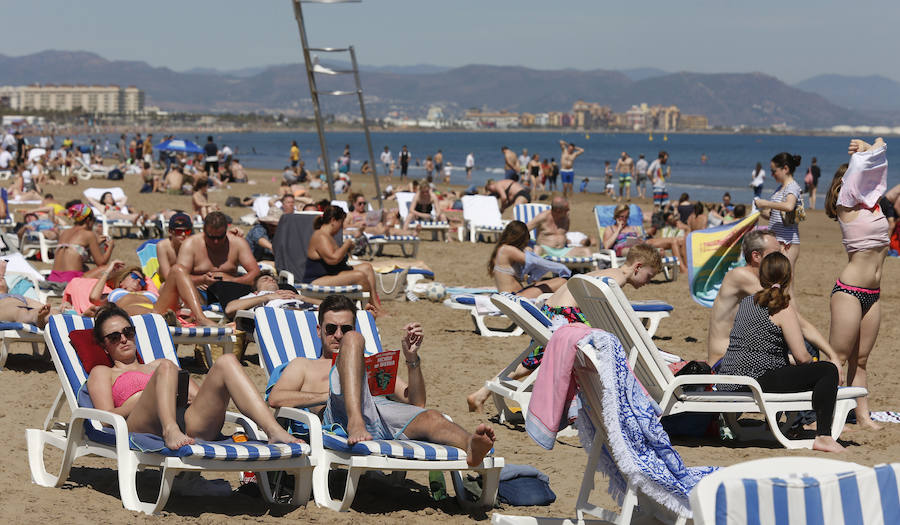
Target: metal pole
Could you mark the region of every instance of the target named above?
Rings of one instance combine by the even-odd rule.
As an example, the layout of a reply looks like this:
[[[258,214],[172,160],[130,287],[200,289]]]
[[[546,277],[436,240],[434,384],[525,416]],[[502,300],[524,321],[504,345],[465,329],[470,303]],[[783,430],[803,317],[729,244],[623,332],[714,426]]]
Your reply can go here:
[[[376,192],[376,197],[379,204],[379,208],[383,208],[382,198],[372,145],[364,103],[364,99],[355,52],[355,48],[351,45],[349,48],[359,102],[363,123],[364,131],[367,144],[370,166],[372,171]]]
[[[330,198],[330,200],[335,200],[334,184],[329,161],[325,137],[324,124],[321,116],[319,104],[318,94],[305,28],[300,0],[293,0],[294,11],[298,26],[310,93],[314,110],[316,125],[320,143],[321,150]]]

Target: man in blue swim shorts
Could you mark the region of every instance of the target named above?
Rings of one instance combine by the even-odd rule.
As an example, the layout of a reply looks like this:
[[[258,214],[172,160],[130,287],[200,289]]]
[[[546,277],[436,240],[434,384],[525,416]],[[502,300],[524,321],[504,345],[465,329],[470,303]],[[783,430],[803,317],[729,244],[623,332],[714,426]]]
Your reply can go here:
[[[501,150],[504,155],[504,178],[515,181],[519,181],[519,162],[514,152],[506,146],[502,146]]]
[[[492,448],[495,437],[491,425],[480,424],[472,434],[445,418],[439,411],[424,408],[426,393],[419,352],[423,339],[423,331],[419,322],[405,325],[401,351],[408,373],[408,381],[396,378],[394,394],[374,397],[369,390],[364,360],[365,338],[355,330],[356,308],[353,302],[345,296],[332,295],[325,298],[320,305],[318,315],[318,332],[322,342],[320,359],[297,358],[274,369],[267,387],[267,399],[271,407],[307,407],[321,416],[324,429],[347,438],[348,445],[371,440],[414,439],[452,446],[465,450],[469,466],[479,465]]]
[[[561,151],[560,166],[560,173],[563,189],[563,197],[567,197],[570,193],[574,193],[573,187],[575,174],[574,171],[574,162],[576,158],[584,152],[583,148],[578,147],[563,140],[560,140]]]

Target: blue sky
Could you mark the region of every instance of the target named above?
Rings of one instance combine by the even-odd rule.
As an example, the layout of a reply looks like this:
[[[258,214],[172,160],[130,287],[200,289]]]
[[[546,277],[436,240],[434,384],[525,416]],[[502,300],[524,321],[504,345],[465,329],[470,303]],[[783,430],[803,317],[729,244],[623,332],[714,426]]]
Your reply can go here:
[[[893,56],[900,47],[900,2],[769,1],[685,0],[680,1],[528,0],[367,0],[357,5],[303,5],[313,46],[356,44],[359,60],[366,65],[406,65],[426,63],[453,67],[471,63],[520,65],[541,69],[617,69],[655,67],[671,71],[724,72],[762,71],[793,83],[820,73],[879,74],[900,80],[900,61]],[[289,0],[159,0],[148,2],[93,0],[82,2],[35,0],[0,0],[4,22],[2,54],[21,55],[48,49],[93,51],[109,59],[141,60],[182,71],[193,67],[238,68],[300,61],[299,38]]]

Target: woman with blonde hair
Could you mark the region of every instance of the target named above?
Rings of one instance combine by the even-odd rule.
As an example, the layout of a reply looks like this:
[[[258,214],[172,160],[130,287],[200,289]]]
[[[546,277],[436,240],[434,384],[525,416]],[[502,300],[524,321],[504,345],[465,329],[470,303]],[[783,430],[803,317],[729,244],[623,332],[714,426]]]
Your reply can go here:
[[[561,264],[549,261],[525,249],[528,245],[530,235],[526,224],[520,221],[512,221],[506,227],[499,237],[487,264],[488,274],[493,277],[499,292],[508,292],[531,298],[535,298],[544,293],[552,293],[564,285],[571,272],[568,268]],[[541,277],[550,271],[560,276],[535,282],[535,278]],[[527,277],[532,284],[523,284]]]
[[[789,259],[779,251],[765,255],[760,265],[759,277],[762,290],[746,297],[740,302],[731,333],[728,348],[719,368],[719,374],[748,376],[756,379],[764,392],[775,393],[791,393],[812,391],[812,406],[817,418],[816,434],[812,449],[839,453],[843,448],[830,434],[836,401],[838,385],[842,382],[840,370],[835,364],[835,356],[828,356],[832,361],[813,361],[805,345],[797,312],[791,301],[789,290],[791,279],[791,265]],[[733,391],[747,388],[736,384],[718,384],[718,391]],[[795,365],[790,364],[789,356],[794,358]]]
[[[848,382],[853,386],[867,387],[867,361],[876,341],[881,322],[880,285],[884,261],[889,247],[890,235],[888,221],[877,202],[886,188],[887,169],[886,144],[879,137],[872,146],[858,139],[851,141],[848,151],[852,156],[849,164],[842,165],[836,172],[825,200],[826,214],[838,222],[842,233],[842,242],[848,255],[848,263],[839,274],[830,297],[831,321],[829,343],[838,354],[842,365],[846,361]],[[857,399],[856,417],[859,424],[872,429],[881,429],[870,417],[867,397]],[[900,195],[900,185],[884,195],[892,202]]]

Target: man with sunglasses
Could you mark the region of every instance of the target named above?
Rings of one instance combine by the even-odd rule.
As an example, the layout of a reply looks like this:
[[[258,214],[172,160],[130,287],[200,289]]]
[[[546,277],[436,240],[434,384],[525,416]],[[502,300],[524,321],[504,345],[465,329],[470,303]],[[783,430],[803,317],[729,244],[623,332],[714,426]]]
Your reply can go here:
[[[536,253],[540,255],[562,257],[588,257],[592,254],[590,249],[591,239],[586,235],[582,241],[582,246],[574,247],[568,247],[568,240],[567,235],[570,228],[570,210],[568,200],[558,195],[551,202],[551,208],[536,215],[527,225],[529,230],[536,230],[537,246]]]
[[[205,219],[203,231],[184,240],[176,259],[177,265],[183,267],[196,287],[205,295],[208,303],[217,302],[224,305],[251,292],[253,284],[260,271],[258,264],[247,241],[240,236],[228,231],[228,219],[221,211],[211,211]],[[239,265],[247,271],[243,274],[238,273]]]
[[[402,340],[402,353],[408,373],[406,381],[397,377],[393,395],[373,397],[369,391],[364,359],[365,339],[355,330],[356,308],[353,302],[344,296],[333,295],[323,299],[318,312],[319,333],[322,343],[322,356],[318,359],[297,358],[273,371],[267,387],[267,399],[271,407],[307,407],[322,417],[323,427],[345,431],[350,445],[373,439],[413,439],[454,446],[466,451],[468,465],[479,465],[492,447],[495,440],[492,426],[480,424],[472,434],[445,418],[439,411],[425,409],[426,391],[419,352],[423,339],[423,329],[419,323],[407,323]]]

